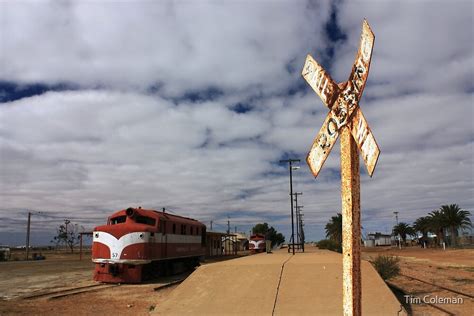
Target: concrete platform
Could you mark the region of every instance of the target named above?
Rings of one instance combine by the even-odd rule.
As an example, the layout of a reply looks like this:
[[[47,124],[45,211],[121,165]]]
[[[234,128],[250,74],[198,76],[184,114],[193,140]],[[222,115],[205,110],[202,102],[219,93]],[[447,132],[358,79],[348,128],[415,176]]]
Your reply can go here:
[[[309,315],[342,315],[342,259],[340,254],[324,250],[309,249],[304,253],[288,254],[285,250],[269,254],[260,254],[237,259],[206,265],[199,268],[187,279],[175,289],[166,302],[156,307],[155,311],[157,315]],[[374,269],[369,262],[362,261],[362,315],[405,315],[399,302]]]

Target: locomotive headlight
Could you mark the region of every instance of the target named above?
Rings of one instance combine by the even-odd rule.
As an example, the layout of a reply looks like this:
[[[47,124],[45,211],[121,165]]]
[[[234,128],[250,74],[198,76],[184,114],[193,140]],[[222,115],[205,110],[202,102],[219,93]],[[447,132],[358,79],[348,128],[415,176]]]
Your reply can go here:
[[[139,236],[142,240],[144,236],[142,232]]]
[[[98,238],[99,237],[99,233],[95,233],[95,238]]]

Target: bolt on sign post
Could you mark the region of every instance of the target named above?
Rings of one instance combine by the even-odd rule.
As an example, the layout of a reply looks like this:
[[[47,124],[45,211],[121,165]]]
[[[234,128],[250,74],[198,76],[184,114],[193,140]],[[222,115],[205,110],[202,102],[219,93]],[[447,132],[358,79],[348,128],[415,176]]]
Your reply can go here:
[[[341,188],[343,223],[343,315],[361,315],[361,290],[360,245],[361,230],[360,221],[360,189],[359,156],[360,151],[370,176],[372,176],[380,153],[379,148],[364,116],[358,106],[367,80],[375,37],[367,21],[363,20],[362,29],[359,47],[349,79],[345,82],[336,84],[325,70],[308,54],[302,72],[302,76],[319,96],[329,109],[326,119],[314,140],[306,159],[312,173],[316,178],[339,135],[341,139]]]

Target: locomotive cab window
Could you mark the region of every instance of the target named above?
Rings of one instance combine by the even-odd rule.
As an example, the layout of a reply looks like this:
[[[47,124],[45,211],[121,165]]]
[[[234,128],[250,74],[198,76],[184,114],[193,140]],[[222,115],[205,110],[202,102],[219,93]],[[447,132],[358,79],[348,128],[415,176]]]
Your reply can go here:
[[[152,218],[144,216],[136,216],[135,221],[136,223],[149,225],[151,226],[155,226],[156,222],[156,220]]]
[[[126,219],[126,216],[124,215],[122,216],[118,216],[110,219],[110,225],[120,224],[121,223],[125,223]]]

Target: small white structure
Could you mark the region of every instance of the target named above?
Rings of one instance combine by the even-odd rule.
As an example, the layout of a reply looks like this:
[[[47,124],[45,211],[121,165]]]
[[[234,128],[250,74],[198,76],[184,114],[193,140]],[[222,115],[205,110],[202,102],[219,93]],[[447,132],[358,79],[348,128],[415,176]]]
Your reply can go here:
[[[378,232],[374,232],[376,233],[370,233],[367,235],[367,239],[363,242],[365,247],[386,246],[390,246],[391,244],[391,240],[392,236],[390,234],[386,234]]]
[[[375,240],[371,239],[367,239],[365,240],[364,241],[364,246],[367,247],[375,247]]]

